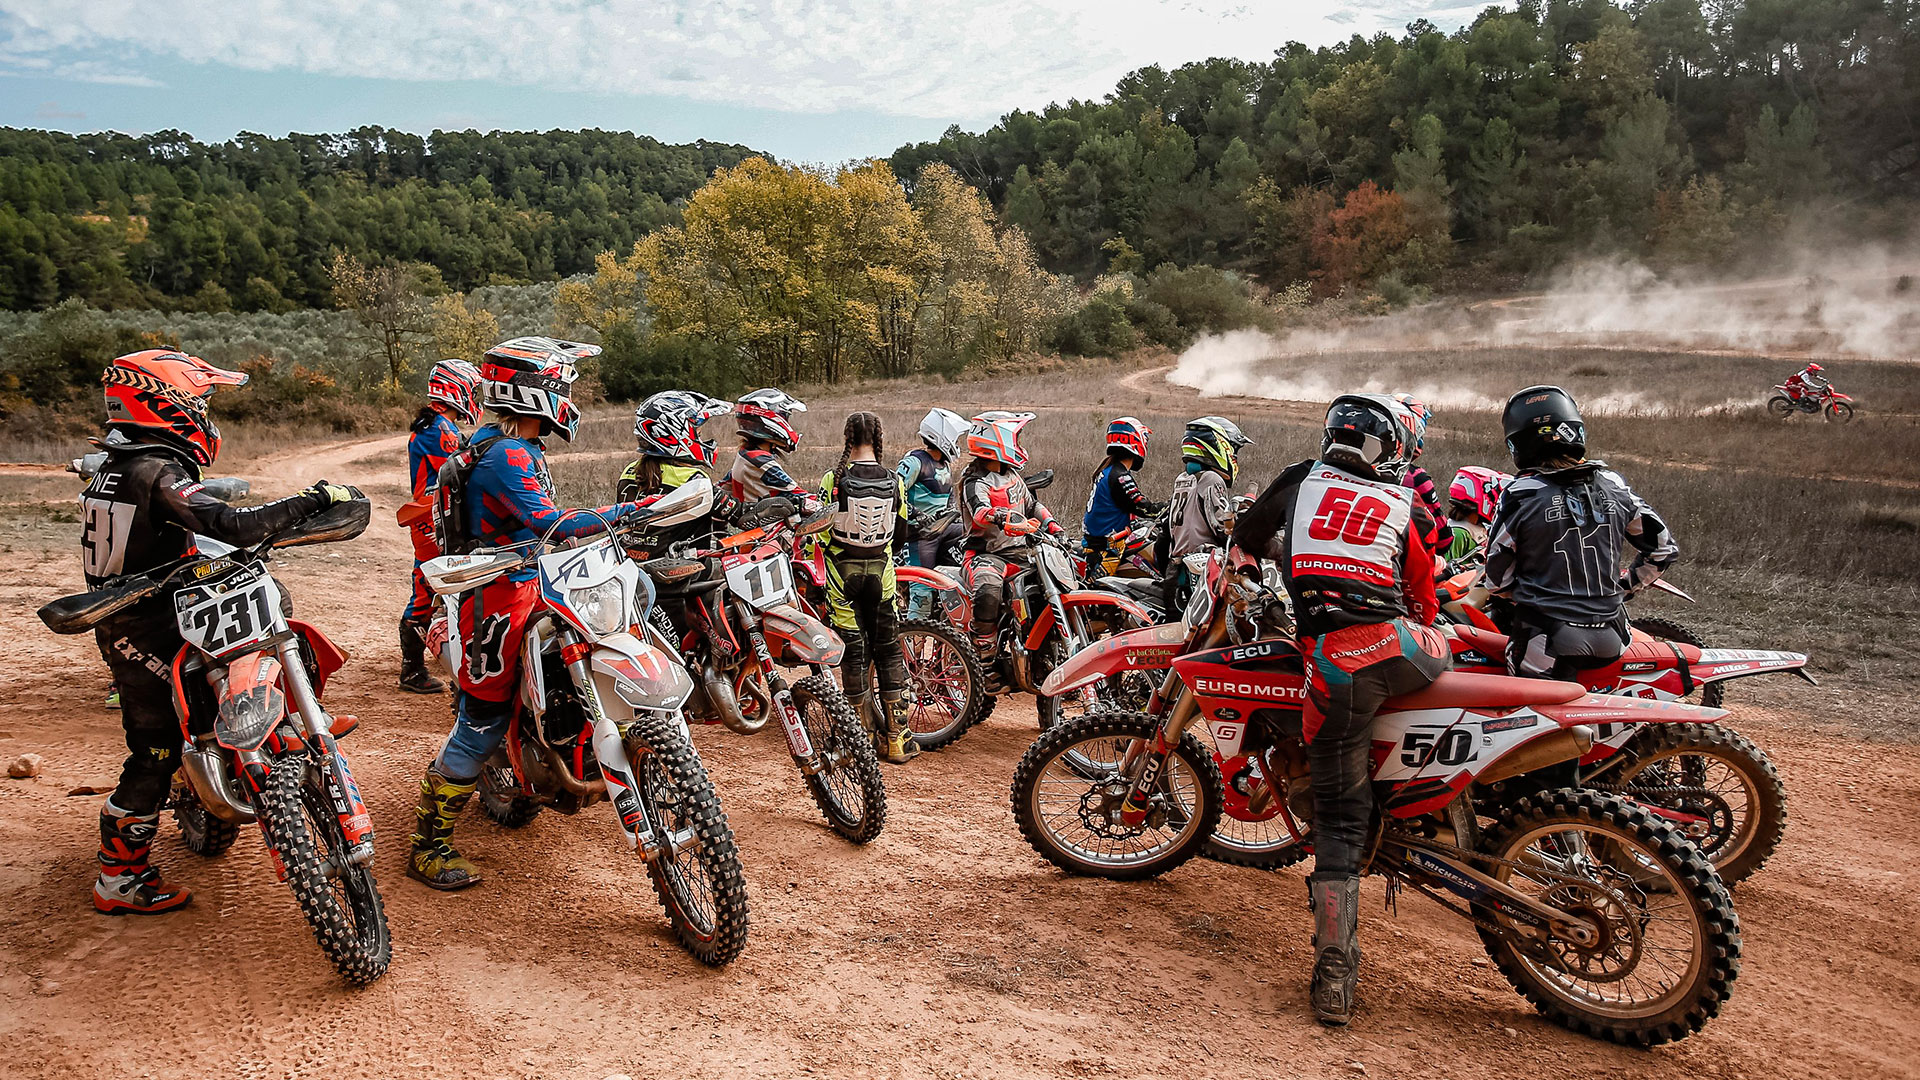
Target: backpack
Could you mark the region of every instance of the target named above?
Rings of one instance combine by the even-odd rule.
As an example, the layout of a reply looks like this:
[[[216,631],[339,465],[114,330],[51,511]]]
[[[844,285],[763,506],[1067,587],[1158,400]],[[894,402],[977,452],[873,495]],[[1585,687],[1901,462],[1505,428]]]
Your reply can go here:
[[[477,537],[470,534],[467,525],[468,517],[465,511],[465,495],[472,473],[489,448],[505,435],[494,435],[476,442],[449,457],[441,466],[432,493],[432,523],[436,546],[441,554],[459,555],[468,554],[479,546]]]

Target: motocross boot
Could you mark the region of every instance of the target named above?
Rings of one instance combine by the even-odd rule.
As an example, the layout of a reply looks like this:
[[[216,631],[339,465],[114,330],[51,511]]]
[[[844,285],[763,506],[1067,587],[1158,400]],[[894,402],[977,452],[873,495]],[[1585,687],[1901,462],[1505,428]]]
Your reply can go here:
[[[477,884],[481,879],[476,867],[457,853],[449,841],[457,819],[475,792],[478,781],[455,783],[440,775],[436,768],[430,766],[422,782],[421,795],[406,873],[432,888],[449,891]]]
[[[165,882],[147,860],[158,823],[159,814],[134,815],[120,809],[109,799],[102,807],[100,822],[101,844],[98,856],[100,872],[93,887],[93,902],[96,910],[109,915],[147,915],[163,913],[186,905],[191,899],[190,890]]]
[[[1313,946],[1316,958],[1310,986],[1310,1002],[1316,1019],[1328,1026],[1345,1026],[1352,1017],[1360,960],[1357,938],[1359,879],[1353,876],[1325,877],[1308,877],[1309,904],[1315,915]]]
[[[892,764],[904,764],[920,754],[921,749],[909,723],[909,706],[902,692],[882,693],[885,733],[876,733],[876,740],[884,760]]]
[[[399,680],[400,689],[421,694],[438,694],[445,691],[447,685],[428,671],[425,660],[425,637],[427,626],[410,620],[402,620],[399,630],[401,654],[402,659]]]
[[[975,633],[973,640],[975,648],[985,674],[984,692],[992,696],[998,696],[1006,692],[1001,676],[998,652],[998,634],[983,635]]]

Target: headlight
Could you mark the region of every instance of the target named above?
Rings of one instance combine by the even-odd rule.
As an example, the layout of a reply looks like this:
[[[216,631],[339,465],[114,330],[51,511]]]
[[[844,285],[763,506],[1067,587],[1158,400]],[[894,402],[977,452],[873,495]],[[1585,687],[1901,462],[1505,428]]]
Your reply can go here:
[[[628,607],[622,581],[616,578],[588,588],[569,590],[568,603],[588,631],[598,637],[605,637],[625,631],[629,627]]]

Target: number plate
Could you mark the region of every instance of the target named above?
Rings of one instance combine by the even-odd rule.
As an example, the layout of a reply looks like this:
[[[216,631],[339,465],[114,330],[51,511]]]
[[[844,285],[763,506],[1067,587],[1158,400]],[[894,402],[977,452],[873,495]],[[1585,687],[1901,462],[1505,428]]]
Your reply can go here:
[[[773,554],[768,557],[734,566],[726,571],[725,576],[729,590],[756,608],[766,608],[781,604],[791,604],[797,601],[789,560],[784,554]]]
[[[269,575],[250,569],[221,580],[181,591],[175,598],[179,632],[186,642],[215,657],[222,657],[254,647],[282,629],[277,586]]]

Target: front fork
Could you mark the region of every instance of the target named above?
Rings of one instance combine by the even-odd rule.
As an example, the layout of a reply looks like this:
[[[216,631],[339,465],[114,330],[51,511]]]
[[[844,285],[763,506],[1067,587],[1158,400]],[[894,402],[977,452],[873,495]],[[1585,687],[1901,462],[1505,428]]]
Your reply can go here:
[[[779,719],[788,742],[790,753],[803,774],[816,775],[827,770],[828,766],[811,742],[794,701],[790,686],[776,668],[758,619],[750,612],[736,612],[740,624],[746,628],[749,640],[770,692],[773,710]]]
[[[697,846],[698,838],[691,825],[674,832],[669,821],[660,823],[668,830],[665,834],[653,827],[638,795],[637,771],[628,753],[626,741],[618,727],[600,703],[587,659],[584,655],[567,663],[567,669],[591,721],[594,754],[628,847],[649,864]],[[569,644],[576,640],[569,635],[562,640]]]

